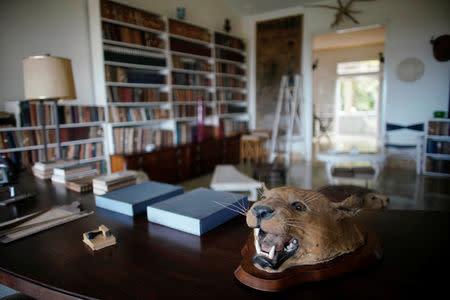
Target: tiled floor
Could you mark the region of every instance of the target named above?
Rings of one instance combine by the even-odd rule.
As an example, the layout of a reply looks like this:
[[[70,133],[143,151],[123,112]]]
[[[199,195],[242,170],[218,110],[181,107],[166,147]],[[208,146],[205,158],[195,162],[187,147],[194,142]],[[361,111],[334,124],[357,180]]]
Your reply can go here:
[[[360,180],[348,181],[344,182],[368,187],[388,195],[390,199],[389,209],[416,210],[431,210],[450,211],[450,178],[431,177],[420,175],[416,175],[414,170],[388,168],[384,168],[376,182],[365,182]],[[294,186],[307,189],[315,189],[328,184],[326,176],[324,164],[319,162],[308,163],[304,162],[294,162],[288,170],[287,181],[285,185]],[[180,183],[187,190],[191,190],[198,187],[208,187],[213,174],[209,174],[187,181]],[[252,175],[252,168],[248,165],[240,165],[236,167],[242,172],[250,176]],[[279,183],[275,183],[274,186],[279,186]],[[270,187],[270,183],[266,184]]]

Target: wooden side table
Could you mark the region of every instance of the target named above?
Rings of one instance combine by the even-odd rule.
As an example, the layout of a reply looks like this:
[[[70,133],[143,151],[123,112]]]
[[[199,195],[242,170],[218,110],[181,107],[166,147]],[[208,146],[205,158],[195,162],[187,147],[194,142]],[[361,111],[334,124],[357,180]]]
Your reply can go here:
[[[265,155],[264,144],[265,140],[263,137],[256,135],[242,135],[240,141],[240,163],[249,162],[253,161],[256,162],[261,162],[265,160]]]

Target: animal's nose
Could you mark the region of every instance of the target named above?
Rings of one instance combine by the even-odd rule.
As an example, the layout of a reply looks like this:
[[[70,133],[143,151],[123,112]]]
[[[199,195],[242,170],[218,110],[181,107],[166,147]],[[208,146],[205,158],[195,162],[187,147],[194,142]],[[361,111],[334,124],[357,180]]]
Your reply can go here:
[[[274,210],[267,206],[266,206],[259,205],[252,208],[252,212],[255,217],[261,220],[266,219],[266,220],[272,218],[275,213]]]

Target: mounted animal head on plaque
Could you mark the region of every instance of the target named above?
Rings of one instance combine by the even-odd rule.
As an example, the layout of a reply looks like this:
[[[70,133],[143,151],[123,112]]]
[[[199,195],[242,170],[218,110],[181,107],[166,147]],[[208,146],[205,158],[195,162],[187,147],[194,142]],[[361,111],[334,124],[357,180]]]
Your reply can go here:
[[[263,192],[260,200],[254,203],[246,213],[246,223],[253,231],[242,251],[244,257],[240,267],[235,272],[236,277],[243,283],[255,288],[269,291],[273,291],[282,289],[279,284],[271,286],[270,281],[283,281],[283,276],[291,277],[299,275],[298,282],[313,281],[333,277],[326,273],[320,273],[320,267],[339,258],[365,247],[368,242],[368,238],[365,232],[351,219],[363,210],[379,209],[387,206],[388,198],[384,195],[367,189],[354,186],[328,186],[315,191],[289,187],[274,188]],[[370,247],[375,246],[375,259],[381,259],[381,247],[378,242],[371,243]],[[315,266],[316,274],[322,274],[316,278],[299,278],[312,270],[311,266]],[[375,261],[365,259],[360,250],[353,261],[363,262]],[[287,285],[292,285],[295,281],[290,280]],[[262,284],[258,283],[258,279],[263,279]],[[252,277],[249,284],[249,276]],[[329,264],[326,269],[330,268]]]

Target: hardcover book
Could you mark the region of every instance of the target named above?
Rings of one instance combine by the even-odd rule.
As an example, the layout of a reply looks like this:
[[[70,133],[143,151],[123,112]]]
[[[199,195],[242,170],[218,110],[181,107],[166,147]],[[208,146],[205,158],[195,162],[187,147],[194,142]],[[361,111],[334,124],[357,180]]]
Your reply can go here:
[[[150,181],[127,187],[110,192],[103,195],[96,195],[95,198],[96,206],[110,210],[130,216],[133,216],[144,212],[147,206],[167,199],[179,195],[183,193],[183,188],[181,187],[157,182]]]
[[[147,217],[149,221],[199,236],[212,229],[224,223],[239,214],[238,211],[244,211],[244,208],[248,207],[248,201],[247,196],[233,193],[215,191],[205,188],[198,188],[182,195],[171,198],[151,205],[147,207]]]

